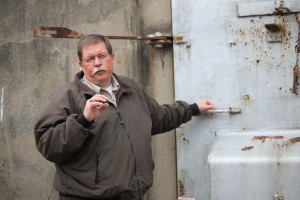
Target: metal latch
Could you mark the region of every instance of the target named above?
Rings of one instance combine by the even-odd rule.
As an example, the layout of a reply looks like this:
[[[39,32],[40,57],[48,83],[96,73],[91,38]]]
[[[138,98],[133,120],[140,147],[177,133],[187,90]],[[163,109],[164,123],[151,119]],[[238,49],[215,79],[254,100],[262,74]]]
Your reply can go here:
[[[106,36],[107,38],[112,39],[117,39],[138,40],[143,40],[147,41],[147,43],[152,45],[155,47],[162,47],[165,45],[176,43],[178,44],[183,43],[183,37],[180,35],[174,37],[169,34],[165,34],[158,32],[157,33],[148,35],[146,36]],[[33,33],[34,37],[51,38],[62,38],[77,39],[84,35],[84,34],[76,32],[76,31],[63,27],[59,27],[39,26],[35,26],[33,29]]]
[[[226,113],[233,114],[237,114],[241,113],[241,109],[239,108],[234,108],[230,107],[227,109],[221,109],[207,110],[206,113]]]

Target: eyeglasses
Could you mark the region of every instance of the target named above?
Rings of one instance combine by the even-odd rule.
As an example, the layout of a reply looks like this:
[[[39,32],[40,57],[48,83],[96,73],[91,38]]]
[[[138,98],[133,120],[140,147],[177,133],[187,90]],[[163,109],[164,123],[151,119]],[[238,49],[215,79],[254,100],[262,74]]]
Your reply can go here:
[[[94,56],[86,58],[83,58],[82,60],[90,64],[94,64],[97,57],[101,62],[104,61],[109,55],[109,53],[104,53],[102,54],[101,54]]]

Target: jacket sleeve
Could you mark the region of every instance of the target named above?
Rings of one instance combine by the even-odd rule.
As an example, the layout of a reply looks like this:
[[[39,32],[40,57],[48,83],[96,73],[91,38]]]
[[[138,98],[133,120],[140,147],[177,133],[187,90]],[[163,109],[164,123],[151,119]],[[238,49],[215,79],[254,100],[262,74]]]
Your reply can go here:
[[[192,116],[192,110],[190,106],[186,102],[182,101],[177,101],[172,104],[169,104],[159,105],[157,101],[144,92],[145,97],[148,107],[150,111],[152,122],[152,134],[156,134],[166,132],[179,127],[182,124],[187,122],[191,120]]]
[[[35,140],[37,148],[44,157],[48,160],[55,163],[61,163],[67,160],[78,151],[88,137],[89,135],[88,129],[81,125],[77,120],[78,114],[75,113],[74,108],[75,100],[71,100],[70,96],[67,91],[61,91],[55,97],[49,104],[44,112],[36,124],[34,128]]]

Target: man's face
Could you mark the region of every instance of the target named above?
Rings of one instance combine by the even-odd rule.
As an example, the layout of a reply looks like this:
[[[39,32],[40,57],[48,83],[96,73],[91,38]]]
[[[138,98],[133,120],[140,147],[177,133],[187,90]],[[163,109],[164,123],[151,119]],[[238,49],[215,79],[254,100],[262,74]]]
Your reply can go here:
[[[101,43],[87,45],[82,47],[82,61],[79,61],[79,63],[85,75],[85,76],[89,81],[102,88],[106,88],[110,86],[113,70],[114,58],[114,54],[110,55],[107,50],[105,45],[104,42],[99,42]]]

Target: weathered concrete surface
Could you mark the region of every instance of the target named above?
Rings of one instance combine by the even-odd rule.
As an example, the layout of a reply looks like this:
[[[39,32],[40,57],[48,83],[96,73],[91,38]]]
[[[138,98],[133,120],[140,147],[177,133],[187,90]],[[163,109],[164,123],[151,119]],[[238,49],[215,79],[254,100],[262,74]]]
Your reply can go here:
[[[74,74],[80,69],[77,63],[76,48],[77,40],[65,39],[50,39],[34,38],[32,34],[32,27],[42,25],[67,27],[82,33],[99,33],[105,35],[136,35],[153,33],[158,31],[165,32],[171,32],[171,23],[170,0],[163,0],[158,2],[153,0],[149,1],[143,0],[138,1],[126,0],[69,0],[61,1],[43,0],[1,0],[0,5],[0,109],[0,191],[2,200],[23,199],[57,199],[57,194],[52,185],[54,170],[53,164],[45,160],[36,149],[33,134],[33,127],[39,115],[44,109],[55,90],[65,83],[73,80]],[[169,102],[173,100],[172,48],[156,49],[140,41],[112,40],[115,54],[115,71],[120,74],[127,75],[144,84],[150,93],[157,97],[160,102]],[[157,199],[172,200],[176,198],[175,152],[174,133],[154,137],[153,141],[154,155],[156,164],[154,186],[146,195],[148,200]]]
[[[175,131],[171,131],[170,133],[154,136],[152,142],[153,153],[155,162],[154,177],[154,184],[147,194],[147,200],[172,200],[177,199],[176,170],[176,152]],[[166,46],[160,49],[144,45],[143,52],[144,56],[143,63],[143,78],[144,84],[148,91],[161,103],[172,103],[174,100],[173,73],[173,54],[172,45]],[[142,4],[141,14],[143,19],[142,23],[143,31],[145,35],[157,32],[166,33],[172,33],[171,4],[171,0],[165,0],[161,1],[153,0],[144,0]]]

